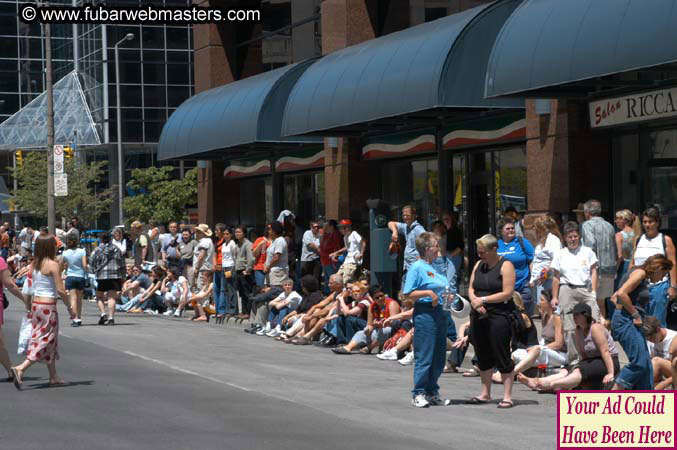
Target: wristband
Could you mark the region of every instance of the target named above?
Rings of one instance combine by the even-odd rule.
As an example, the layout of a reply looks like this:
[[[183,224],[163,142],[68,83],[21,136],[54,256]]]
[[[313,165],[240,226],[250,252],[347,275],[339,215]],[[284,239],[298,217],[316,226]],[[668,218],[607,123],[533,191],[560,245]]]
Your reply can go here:
[[[635,313],[631,315],[633,319],[637,319],[641,318],[640,314],[638,313],[640,312],[635,311]]]
[[[482,297],[481,299],[483,307],[484,306],[489,302],[487,302],[487,298],[486,297]]]

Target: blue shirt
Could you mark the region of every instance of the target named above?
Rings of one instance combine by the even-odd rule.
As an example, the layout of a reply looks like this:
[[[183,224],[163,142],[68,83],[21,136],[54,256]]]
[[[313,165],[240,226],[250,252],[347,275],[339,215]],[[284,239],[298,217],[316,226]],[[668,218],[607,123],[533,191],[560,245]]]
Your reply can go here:
[[[416,238],[426,230],[415,220],[409,227],[404,223],[397,223],[396,225],[398,233],[405,236],[404,260],[404,270],[407,271],[414,262],[418,260],[420,256],[416,248]]]
[[[406,279],[403,289],[403,294],[407,295],[416,290],[431,290],[436,293],[440,300],[445,289],[449,285],[445,276],[436,271],[434,267],[421,258],[411,265],[406,275]],[[422,297],[416,302],[425,303],[432,303],[432,297]]]
[[[530,275],[529,265],[534,257],[534,248],[528,239],[515,237],[512,241],[506,243],[501,239],[498,240],[498,255],[503,257],[512,263],[515,269],[516,278],[515,285],[515,290],[520,291],[528,283]],[[522,245],[519,244],[521,240]]]
[[[68,249],[63,252],[63,259],[67,262],[68,268],[67,266],[66,276],[85,278],[86,277],[83,265],[82,264],[82,259],[85,254],[85,250],[81,248],[74,249]]]

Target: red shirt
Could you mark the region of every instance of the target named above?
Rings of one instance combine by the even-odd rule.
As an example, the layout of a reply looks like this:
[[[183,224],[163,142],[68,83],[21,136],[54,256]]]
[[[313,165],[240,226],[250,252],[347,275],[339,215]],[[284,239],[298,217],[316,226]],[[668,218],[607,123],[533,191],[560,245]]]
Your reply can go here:
[[[224,242],[224,238],[223,237],[216,243],[215,248],[215,258],[216,262],[214,263],[218,266],[222,266],[222,246]],[[218,270],[221,267],[217,267]]]
[[[396,300],[389,298],[385,298],[385,304],[382,308],[375,302],[371,304],[370,308],[372,315],[374,321],[381,320],[390,317],[390,303]]]
[[[266,258],[266,251],[270,243],[262,242],[259,257],[257,258],[253,267],[254,270],[264,270],[264,265]],[[260,237],[255,240],[252,249],[257,247],[262,241],[266,241],[264,237]]]
[[[329,257],[330,254],[342,248],[343,244],[340,233],[337,230],[332,233],[326,233],[322,235],[320,242],[320,246],[319,250],[321,265],[327,266],[333,263]]]

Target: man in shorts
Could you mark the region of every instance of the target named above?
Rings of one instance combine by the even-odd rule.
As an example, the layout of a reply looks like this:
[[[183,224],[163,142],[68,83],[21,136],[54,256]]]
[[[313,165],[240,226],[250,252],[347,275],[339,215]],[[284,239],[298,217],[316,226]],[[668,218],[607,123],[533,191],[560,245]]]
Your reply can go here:
[[[114,316],[116,303],[122,288],[122,280],[124,279],[126,270],[125,265],[125,261],[118,247],[111,242],[111,237],[110,233],[104,232],[99,235],[101,243],[93,252],[90,259],[90,264],[95,275],[97,283],[96,294],[97,302],[101,315],[98,324],[111,326],[114,325]],[[108,314],[106,314],[106,303],[108,308]]]

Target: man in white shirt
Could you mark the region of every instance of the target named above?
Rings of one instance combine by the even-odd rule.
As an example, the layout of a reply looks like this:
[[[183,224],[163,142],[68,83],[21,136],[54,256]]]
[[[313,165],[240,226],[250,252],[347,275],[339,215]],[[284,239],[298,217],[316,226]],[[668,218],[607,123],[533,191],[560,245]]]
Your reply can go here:
[[[358,264],[361,264],[367,242],[363,240],[360,234],[352,230],[352,222],[348,219],[342,219],[339,224],[339,229],[344,237],[344,247],[329,255],[332,260],[337,261],[339,254],[346,253],[345,259],[338,271],[342,278],[344,284],[346,284],[354,279]]]
[[[655,316],[645,316],[643,320],[642,330],[647,340],[647,344],[652,361],[654,380],[654,389],[661,390],[671,387],[674,389],[677,387],[677,338],[677,331],[672,330],[662,327],[660,322]]]
[[[564,336],[567,347],[569,362],[575,361],[578,355],[573,339],[576,327],[571,312],[576,304],[583,303],[589,305],[592,311],[593,319],[599,323],[600,311],[596,299],[598,261],[594,252],[589,248],[580,244],[579,224],[570,220],[564,227],[565,242],[567,246],[557,253],[551,265],[553,271],[552,296],[552,305],[555,310],[559,306],[563,324]]]
[[[312,275],[320,282],[321,271],[322,269],[320,262],[319,250],[320,246],[320,231],[321,227],[319,221],[312,221],[310,224],[310,229],[303,234],[302,242],[301,263],[301,270],[302,276],[309,274]]]

